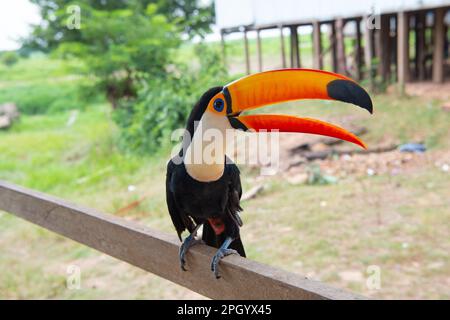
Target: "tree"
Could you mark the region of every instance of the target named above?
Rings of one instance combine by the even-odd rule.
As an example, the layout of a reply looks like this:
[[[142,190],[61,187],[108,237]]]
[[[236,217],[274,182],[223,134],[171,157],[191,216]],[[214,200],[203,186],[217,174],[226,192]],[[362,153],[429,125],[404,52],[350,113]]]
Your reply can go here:
[[[80,5],[80,3],[93,9],[105,12],[118,10],[146,8],[151,4],[155,4],[157,9],[157,13],[164,15],[169,22],[173,23],[178,27],[178,31],[182,32],[191,37],[198,35],[203,37],[210,31],[210,27],[214,20],[213,0],[206,1],[196,0],[104,0],[83,0],[79,1],[67,0],[30,0],[40,8],[42,23],[34,26],[31,37],[22,40],[25,48],[48,52],[57,47],[60,43],[77,41],[81,41],[81,33],[76,30],[71,30],[65,27],[68,15],[66,10],[71,5]]]
[[[148,2],[154,2],[158,4],[159,12],[167,16],[169,20],[174,22],[181,27],[184,32],[191,37],[196,36],[204,37],[207,33],[211,32],[210,27],[213,22],[214,22],[215,14],[212,0],[205,4],[204,1],[194,0],[157,0]]]
[[[46,35],[46,41],[39,36],[32,41],[44,44],[66,58],[73,56],[83,60],[87,67],[88,72],[94,75],[95,88],[103,90],[113,107],[117,107],[120,99],[134,97],[137,93],[137,83],[146,77],[161,78],[165,76],[167,67],[172,61],[171,51],[180,44],[179,34],[173,24],[169,23],[164,15],[158,13],[156,5],[150,4],[146,7],[142,7],[142,1],[127,1],[127,6],[120,5],[121,1],[97,1],[95,6],[90,5],[91,1],[86,0],[75,2],[80,8],[80,28],[68,28],[67,24],[70,17],[66,10],[71,2],[62,0],[54,1],[37,0],[43,5],[42,16],[52,22],[36,28],[33,34]],[[49,33],[57,31],[54,37],[47,37]],[[60,3],[57,7],[53,6],[56,2]],[[98,3],[106,4],[99,7]]]
[[[135,152],[152,154],[162,146],[170,144],[174,130],[184,127],[192,107],[199,99],[206,89],[226,83],[232,80],[228,75],[224,66],[221,62],[222,53],[217,49],[204,44],[197,44],[194,51],[200,65],[195,67],[194,64],[178,66],[180,72],[171,74],[163,81],[159,79],[150,79],[140,90],[137,98],[129,100],[113,113],[114,119],[121,130],[119,144],[124,148]]]

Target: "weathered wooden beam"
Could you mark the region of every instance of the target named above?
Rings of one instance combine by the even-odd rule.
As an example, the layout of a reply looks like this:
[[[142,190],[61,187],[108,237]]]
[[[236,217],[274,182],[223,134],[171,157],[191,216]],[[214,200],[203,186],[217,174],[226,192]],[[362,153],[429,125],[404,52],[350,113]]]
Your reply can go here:
[[[438,83],[442,83],[444,80],[444,39],[447,35],[444,34],[444,12],[445,14],[444,8],[435,9],[435,15],[434,36],[433,59],[433,82]]]
[[[282,64],[282,68],[286,68],[286,63],[285,48],[284,37],[283,30],[283,26],[281,26],[279,27],[280,35],[280,47]]]
[[[401,93],[404,93],[404,84],[408,81],[409,77],[409,27],[408,14],[405,12],[399,12],[397,15],[397,79],[399,87]]]
[[[210,263],[216,249],[202,245],[194,246],[187,255],[187,272],[181,271],[178,258],[179,242],[175,236],[169,235],[121,218],[78,206],[52,196],[0,181],[0,209],[15,215],[35,224],[152,273],[213,299],[364,299],[364,297],[341,290],[304,277],[268,266],[234,255],[226,257],[220,264],[222,278],[216,280],[210,269]]]
[[[258,71],[261,72],[262,72],[263,68],[263,63],[262,50],[262,46],[260,32],[262,31],[258,30],[257,31],[257,46],[258,64]]]
[[[322,69],[323,67],[322,45],[321,36],[321,25],[318,21],[314,21],[313,24],[313,36],[312,34],[313,42],[313,67],[317,69]]]

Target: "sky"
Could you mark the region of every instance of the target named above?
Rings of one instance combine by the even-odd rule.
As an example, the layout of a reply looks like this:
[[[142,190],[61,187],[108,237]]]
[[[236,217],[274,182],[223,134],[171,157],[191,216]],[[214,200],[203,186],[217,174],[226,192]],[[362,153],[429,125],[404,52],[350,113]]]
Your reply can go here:
[[[39,9],[28,0],[0,0],[0,51],[7,50],[15,50],[21,47],[17,40],[21,37],[24,37],[28,35],[30,31],[30,24],[35,24],[40,22]],[[212,41],[216,41],[220,39],[220,35],[217,27],[213,26],[213,32],[207,36],[207,40]],[[237,33],[227,36],[227,39],[231,39],[242,38],[241,34]],[[267,32],[262,36],[273,36],[272,32]],[[255,35],[251,32],[248,37],[252,39]],[[208,3],[209,0],[202,0]],[[278,34],[277,29],[274,33]]]
[[[30,31],[30,24],[34,24],[39,23],[40,19],[38,8],[28,0],[0,0],[0,51],[7,50],[17,50],[20,46],[17,40],[21,37],[24,37],[28,35]],[[220,35],[217,27],[213,26],[213,33],[208,35],[207,40],[212,41],[216,41],[220,39]],[[238,33],[227,36],[228,39],[242,38],[241,34]],[[261,36],[273,36],[272,32],[267,32]],[[255,35],[251,32],[248,37],[252,39]],[[209,0],[202,0],[208,3]],[[277,29],[274,33],[278,34]]]
[[[29,25],[39,23],[40,19],[38,8],[28,0],[0,0],[0,51],[7,50],[15,50],[21,47],[17,41],[20,37],[24,37],[28,35],[30,31]],[[220,39],[220,35],[217,29],[213,27],[213,33],[207,36],[207,40],[216,41]],[[211,0],[202,0],[205,2],[209,2]]]
[[[35,6],[27,0],[0,0],[0,51],[5,50],[13,50],[17,49],[21,46],[17,41],[18,38],[28,35],[30,31],[29,24],[38,23],[40,20],[39,12],[36,6]]]

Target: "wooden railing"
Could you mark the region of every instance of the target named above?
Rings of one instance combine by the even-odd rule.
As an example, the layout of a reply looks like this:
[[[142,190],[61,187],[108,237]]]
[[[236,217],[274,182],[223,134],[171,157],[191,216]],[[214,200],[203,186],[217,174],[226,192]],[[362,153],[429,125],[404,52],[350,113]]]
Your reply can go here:
[[[111,215],[107,215],[91,209],[83,208],[52,196],[0,181],[0,209],[20,217],[35,224],[150,272],[187,288],[207,297],[215,299],[366,299],[364,297],[335,288],[319,282],[307,279],[299,275],[280,270],[257,262],[234,255],[225,258],[220,264],[222,278],[217,281],[210,270],[210,261],[216,249],[201,245],[193,247],[187,255],[188,272],[181,271],[178,258],[179,242],[176,237]]]

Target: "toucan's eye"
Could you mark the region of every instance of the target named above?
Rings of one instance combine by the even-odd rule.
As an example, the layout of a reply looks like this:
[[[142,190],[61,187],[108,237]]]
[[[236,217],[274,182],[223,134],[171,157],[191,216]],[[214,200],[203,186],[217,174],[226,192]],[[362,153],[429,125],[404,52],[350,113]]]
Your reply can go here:
[[[223,99],[219,98],[215,100],[213,104],[214,109],[218,112],[222,112],[224,108],[224,103]]]

